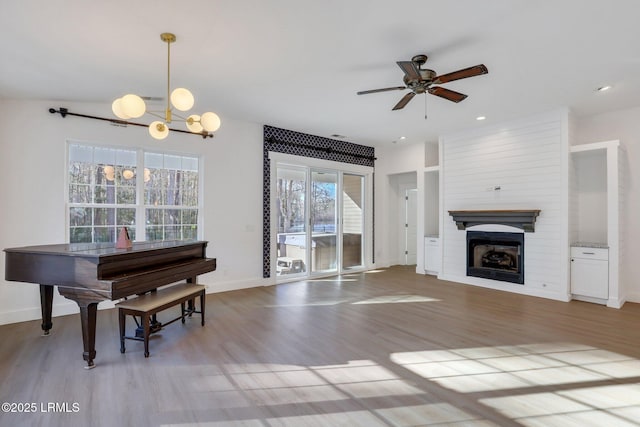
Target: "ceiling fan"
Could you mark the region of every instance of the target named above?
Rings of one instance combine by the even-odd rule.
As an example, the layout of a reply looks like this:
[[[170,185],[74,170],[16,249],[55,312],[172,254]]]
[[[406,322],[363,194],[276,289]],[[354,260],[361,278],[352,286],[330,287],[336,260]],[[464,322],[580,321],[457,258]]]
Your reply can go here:
[[[400,86],[356,92],[360,95],[396,90],[411,89],[391,110],[398,110],[404,108],[413,97],[417,94],[421,94],[426,92],[457,103],[467,98],[467,95],[448,89],[436,85],[488,73],[486,66],[482,64],[463,69],[442,75],[438,75],[434,70],[420,68],[427,62],[428,56],[420,54],[413,57],[411,61],[398,61],[397,63],[404,73],[403,80],[406,86]]]

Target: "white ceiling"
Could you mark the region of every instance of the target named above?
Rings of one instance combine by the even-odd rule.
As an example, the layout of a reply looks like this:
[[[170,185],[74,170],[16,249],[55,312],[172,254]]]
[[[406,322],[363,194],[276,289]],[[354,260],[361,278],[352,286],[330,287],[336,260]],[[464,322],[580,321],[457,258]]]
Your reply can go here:
[[[194,112],[214,111],[224,118],[240,119],[325,136],[339,134],[354,142],[383,147],[405,135],[404,143],[435,141],[441,133],[478,126],[477,115],[487,116],[487,124],[566,107],[579,116],[640,106],[640,3],[636,0],[453,0],[449,1],[413,0],[198,0],[183,1],[131,0],[90,1],[86,0],[3,0],[0,4],[0,97],[55,100],[54,108],[72,101],[110,103],[113,99],[131,92],[146,96],[166,96],[166,45],[159,39],[160,32],[175,32],[178,41],[171,48],[172,87],[185,86],[197,97]],[[448,83],[443,86],[470,96],[459,105],[431,95],[426,96],[428,117],[425,121],[425,95],[416,96],[403,110],[390,111],[407,91],[396,91],[358,96],[357,91],[402,85],[402,72],[395,62],[423,53],[430,56],[426,66],[441,74],[482,63],[488,67],[489,74]],[[607,92],[594,91],[605,84],[614,86]],[[106,104],[104,116],[112,115]]]

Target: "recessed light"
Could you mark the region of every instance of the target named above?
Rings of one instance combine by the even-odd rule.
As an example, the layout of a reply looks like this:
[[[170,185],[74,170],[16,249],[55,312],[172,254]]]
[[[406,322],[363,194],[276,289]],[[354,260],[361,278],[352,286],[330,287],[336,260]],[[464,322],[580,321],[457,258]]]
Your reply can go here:
[[[475,118],[477,119],[475,120],[480,121],[484,120],[487,118],[484,116],[479,116]]]
[[[607,86],[604,86],[597,88],[597,91],[602,92],[606,91],[612,88],[613,87],[609,85],[605,85]]]
[[[398,137],[398,139],[390,141],[394,144],[396,144],[402,141],[406,140],[406,137],[404,136],[400,136],[402,137]]]

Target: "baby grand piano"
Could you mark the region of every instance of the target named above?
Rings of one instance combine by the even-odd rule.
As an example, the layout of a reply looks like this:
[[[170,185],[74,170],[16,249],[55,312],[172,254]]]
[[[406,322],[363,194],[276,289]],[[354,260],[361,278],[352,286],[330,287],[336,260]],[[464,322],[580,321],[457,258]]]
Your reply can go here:
[[[5,280],[40,284],[40,290],[43,332],[47,336],[52,326],[52,311],[53,287],[57,286],[61,295],[76,302],[80,309],[84,349],[83,357],[89,369],[94,366],[97,304],[105,300],[114,300],[152,290],[161,286],[184,280],[195,283],[196,276],[216,270],[216,259],[206,257],[206,241],[158,241],[154,242],[135,242],[130,249],[116,249],[114,244],[90,243],[46,245],[5,249]]]

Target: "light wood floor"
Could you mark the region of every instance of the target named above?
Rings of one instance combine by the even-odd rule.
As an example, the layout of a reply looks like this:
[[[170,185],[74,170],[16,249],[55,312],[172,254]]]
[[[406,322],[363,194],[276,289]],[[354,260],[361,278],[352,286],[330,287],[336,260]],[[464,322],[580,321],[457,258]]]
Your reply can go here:
[[[376,426],[640,426],[640,304],[627,304],[620,310],[582,302],[564,303],[450,283],[414,273],[414,267],[396,267],[382,271],[208,295],[206,325],[201,327],[197,314],[184,325],[176,322],[154,336],[150,345],[151,357],[145,360],[141,342],[127,341],[127,352],[120,355],[116,310],[103,310],[98,313],[96,369],[83,370],[80,323],[77,315],[54,318],[53,335],[41,338],[39,321],[0,326],[0,402],[37,405],[36,413],[0,413],[0,426],[206,426],[211,427]],[[70,412],[47,410],[50,403]]]

